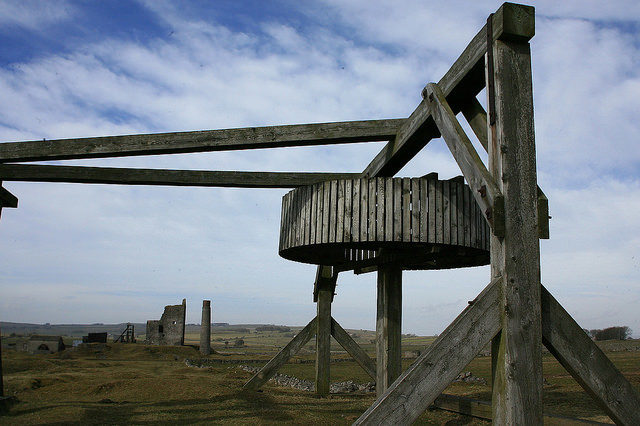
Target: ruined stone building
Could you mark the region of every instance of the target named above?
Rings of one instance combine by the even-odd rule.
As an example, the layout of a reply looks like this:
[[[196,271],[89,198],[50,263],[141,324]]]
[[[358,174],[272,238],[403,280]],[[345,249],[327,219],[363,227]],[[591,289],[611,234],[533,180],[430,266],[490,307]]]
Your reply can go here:
[[[172,305],[166,306],[160,320],[148,320],[146,327],[146,336],[145,343],[155,345],[172,345],[179,346],[184,344],[184,340],[186,316],[186,299],[183,299],[182,304],[178,305]]]
[[[29,339],[25,344],[25,350],[30,353],[35,354],[46,354],[59,352],[64,350],[65,348],[62,337],[60,336],[32,335]]]

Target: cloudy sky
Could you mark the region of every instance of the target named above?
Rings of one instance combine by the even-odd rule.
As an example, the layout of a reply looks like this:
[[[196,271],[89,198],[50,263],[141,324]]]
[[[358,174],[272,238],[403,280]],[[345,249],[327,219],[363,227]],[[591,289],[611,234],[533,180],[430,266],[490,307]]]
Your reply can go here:
[[[318,122],[407,117],[419,103],[424,85],[440,78],[500,3],[495,1],[377,1],[365,0],[172,2],[156,1],[8,1],[0,3],[0,142]],[[201,299],[212,299],[214,322],[305,324],[316,314],[311,294],[316,267],[283,260],[277,255],[281,190],[143,187],[6,182],[4,186],[20,198],[19,209],[3,209],[0,224],[0,320],[43,323],[144,321],[161,316],[163,306],[188,298],[188,322],[200,322]],[[640,120],[640,2],[536,1],[536,35],[532,40],[536,135],[539,182],[551,201],[551,239],[541,241],[543,282],[584,328],[629,325],[640,336]],[[361,172],[384,144],[372,143],[339,146],[57,162],[63,164],[215,170],[309,171]],[[488,267],[452,271],[408,272],[404,274],[403,331],[421,334],[439,333],[488,282]],[[341,274],[332,313],[345,328],[375,328],[375,275]],[[443,179],[460,174],[441,140],[435,140],[398,174],[417,177],[436,170]]]

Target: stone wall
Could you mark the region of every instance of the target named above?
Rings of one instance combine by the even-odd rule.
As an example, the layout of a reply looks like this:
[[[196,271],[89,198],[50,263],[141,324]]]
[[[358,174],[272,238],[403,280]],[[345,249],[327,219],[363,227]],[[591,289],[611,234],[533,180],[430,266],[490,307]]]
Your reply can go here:
[[[147,321],[145,343],[155,345],[169,345],[180,346],[184,344],[185,323],[186,311],[186,299],[183,299],[182,304],[178,305],[172,305],[166,306],[160,320],[151,320]]]

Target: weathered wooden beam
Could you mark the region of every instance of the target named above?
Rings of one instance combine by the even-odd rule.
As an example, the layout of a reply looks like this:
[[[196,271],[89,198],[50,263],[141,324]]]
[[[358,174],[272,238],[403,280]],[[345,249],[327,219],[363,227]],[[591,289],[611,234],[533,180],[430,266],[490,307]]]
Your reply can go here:
[[[316,323],[317,319],[314,317],[292,340],[257,373],[243,386],[243,389],[256,390],[273,377],[279,368],[283,365],[293,356],[312,338],[316,331]]]
[[[502,279],[498,278],[492,281],[470,305],[453,321],[415,362],[361,416],[354,424],[359,425],[385,425],[410,424],[425,410],[489,341],[499,331],[500,323],[499,294]]]
[[[501,331],[499,339],[496,343],[497,353],[495,377],[492,400],[493,408],[493,421],[497,424],[542,425],[542,339],[540,309],[540,258],[536,204],[537,196],[536,160],[530,49],[528,43],[497,40],[493,45],[495,93],[495,125],[491,125],[491,133],[488,139],[489,156],[489,168],[504,197],[505,237],[501,238],[492,235],[490,243],[491,269],[492,277],[502,276],[503,280],[501,295]]]
[[[340,325],[336,320],[332,318],[331,323],[331,334],[336,340],[352,357],[374,381],[376,379],[376,367],[374,362],[366,353],[351,337]]]
[[[393,176],[408,162],[432,139],[439,135],[431,116],[427,103],[423,100],[398,131],[396,138],[388,142],[363,172],[363,176]],[[449,70],[440,80],[438,84],[455,113],[460,112],[460,106],[471,96],[475,96],[485,87],[484,70],[484,56],[487,50],[487,29],[486,24],[471,41]],[[529,40],[534,34],[534,7],[508,3],[504,3],[492,17],[492,37],[496,40]]]
[[[331,313],[331,306],[333,295],[333,288],[329,285],[321,285],[317,293],[317,311],[316,334],[316,361],[315,365],[316,371],[315,377],[316,393],[319,396],[325,396],[329,394],[330,388],[330,351],[332,322]]]
[[[447,394],[442,394],[433,402],[433,407],[452,412],[487,420],[492,420],[492,415],[491,402],[474,399],[462,396]],[[572,426],[578,424],[605,425],[605,423],[545,413],[543,417],[546,424],[552,424],[556,426]]]
[[[2,181],[0,177],[0,209],[4,207],[13,208],[17,208],[18,204],[18,198],[2,186]]]
[[[431,83],[426,86],[425,95],[435,121],[449,149],[461,170],[471,189],[471,192],[492,229],[493,234],[500,237],[504,236],[504,199],[500,190],[455,116],[443,93],[436,84]]]
[[[402,373],[401,346],[402,291],[402,269],[399,265],[389,264],[381,264],[378,269],[377,282],[377,310],[376,333],[376,391],[378,396],[382,395],[387,389]]]
[[[182,186],[217,187],[261,188],[293,188],[312,184],[328,180],[345,179],[352,179],[358,177],[357,173],[275,172],[221,171],[149,169],[49,165],[24,164],[0,164],[0,180],[13,181],[44,182],[60,182],[102,184]]]
[[[464,103],[461,111],[474,133],[485,150],[488,151],[488,137],[487,114],[486,112],[476,97],[471,97],[468,102]],[[537,190],[538,197],[537,201],[538,221],[538,234],[540,239],[549,239],[549,209],[548,198],[538,185]]]
[[[324,123],[214,130],[183,132],[113,136],[85,138],[0,143],[0,162],[40,161],[51,160],[147,155],[268,148],[352,143],[391,140],[404,120],[399,119]]]
[[[594,399],[616,424],[625,425],[640,425],[640,395],[600,349],[549,292],[543,287],[541,293],[542,317],[542,333],[543,343],[565,368],[576,380]]]

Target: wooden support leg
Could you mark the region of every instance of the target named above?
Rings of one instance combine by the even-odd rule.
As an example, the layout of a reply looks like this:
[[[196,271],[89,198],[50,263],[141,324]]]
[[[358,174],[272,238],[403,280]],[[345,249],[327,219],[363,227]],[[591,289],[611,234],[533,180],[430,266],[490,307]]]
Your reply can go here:
[[[545,288],[541,288],[543,343],[565,368],[598,403],[616,424],[629,425],[640,425],[640,395],[616,368],[602,351],[586,334],[582,329]]]
[[[243,389],[256,390],[273,377],[279,368],[283,365],[303,347],[313,336],[316,331],[316,318],[314,318],[273,358],[257,373],[244,385]]]
[[[378,396],[382,395],[387,389],[400,375],[402,371],[401,358],[401,334],[402,290],[402,269],[398,266],[388,264],[379,266],[377,284],[377,311],[376,334],[376,390]]]
[[[320,288],[318,291],[317,303],[316,344],[316,393],[320,396],[325,396],[329,394],[330,380],[330,354],[331,332],[331,303],[333,295],[333,290],[329,288]]]
[[[491,266],[492,278],[503,277],[501,296],[501,331],[499,340],[494,346],[497,350],[492,401],[493,407],[493,421],[497,424],[537,425],[542,423],[542,359],[541,348],[542,340],[540,302],[540,260],[538,235],[536,171],[530,48],[527,42],[496,40],[490,51],[493,55],[494,73],[488,72],[489,80],[495,78],[495,93],[491,92],[492,82],[488,83],[488,94],[495,97],[495,111],[490,111],[489,168],[504,197],[504,237],[491,236]]]
[[[500,324],[499,296],[501,279],[497,279],[487,286],[479,296],[453,321],[415,362],[373,404],[354,424],[359,425],[385,425],[410,424],[417,419],[420,415],[456,377],[499,330]]]
[[[354,359],[374,381],[376,379],[376,367],[373,361],[366,353],[332,317],[331,328],[331,334],[338,342]]]

